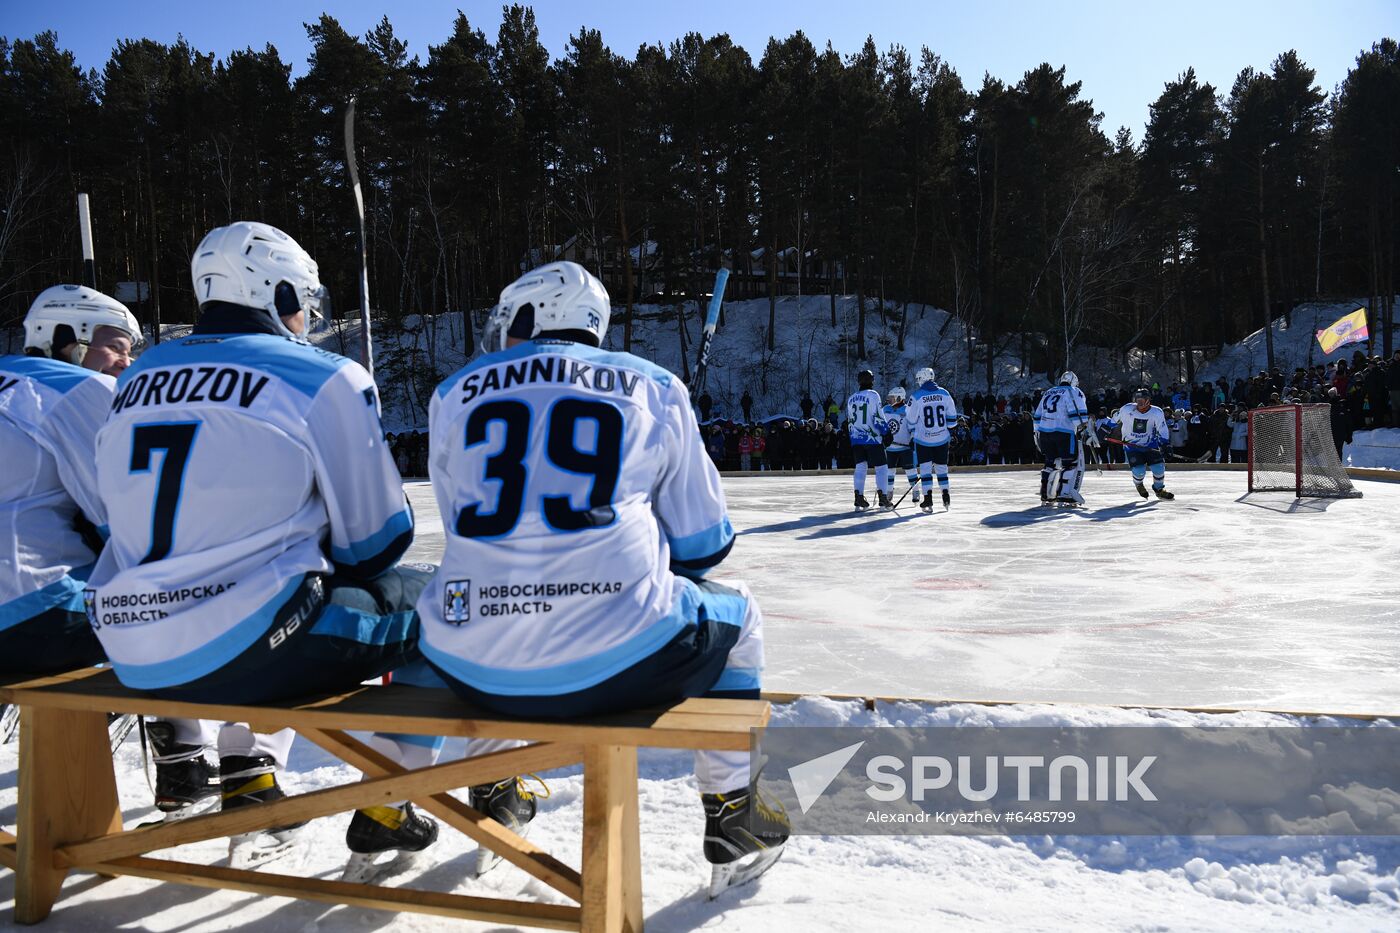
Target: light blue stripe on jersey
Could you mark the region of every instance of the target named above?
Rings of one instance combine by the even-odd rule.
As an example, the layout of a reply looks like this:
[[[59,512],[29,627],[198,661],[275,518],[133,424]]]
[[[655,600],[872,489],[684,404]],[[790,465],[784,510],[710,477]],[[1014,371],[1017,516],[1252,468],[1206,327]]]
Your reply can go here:
[[[261,608],[219,636],[193,651],[165,661],[143,665],[113,662],[113,667],[120,681],[126,686],[138,689],[153,689],[185,684],[218,670],[245,650],[268,629],[277,614],[304,582],[304,577],[296,576],[288,580],[283,589]]]
[[[98,374],[76,365],[39,357],[10,356],[5,358],[0,365],[0,371],[7,371],[24,376],[60,394],[65,394],[89,378],[97,378]]]
[[[727,515],[720,523],[703,531],[681,537],[668,539],[672,559],[678,561],[692,561],[711,556],[723,550],[734,539],[734,531]]]
[[[85,580],[91,572],[92,564],[81,568],[76,568],[53,583],[0,606],[0,632],[57,607],[63,608],[73,612],[84,612],[83,592],[85,587]]]
[[[383,615],[374,614],[336,603],[326,605],[320,616],[313,625],[310,634],[316,636],[334,637],[363,644],[379,646],[406,641],[417,623],[415,612],[411,610]]]
[[[701,591],[700,614],[702,618],[734,626],[742,626],[748,606],[747,599],[735,591],[718,592],[706,589]]]
[[[704,593],[691,581],[677,577],[677,594],[671,611],[630,639],[596,655],[559,665],[527,669],[510,669],[487,667],[438,651],[425,640],[419,643],[422,651],[431,663],[476,690],[504,696],[545,696],[575,692],[595,685],[621,672],[661,649],[698,618],[702,602],[710,601],[712,594]],[[720,602],[715,608],[727,618],[733,610]]]
[[[339,564],[352,567],[380,556],[388,546],[405,533],[413,529],[412,513],[406,508],[391,517],[379,531],[360,541],[351,543],[348,548],[332,547],[331,552],[332,560]]]
[[[725,668],[716,683],[710,688],[711,692],[761,690],[761,673],[758,669],[748,668]]]
[[[200,334],[162,343],[144,352],[117,380],[118,392],[137,375],[153,368],[205,364],[228,364],[265,371],[310,398],[314,398],[324,384],[350,360],[291,339],[267,334],[206,335]]]
[[[441,736],[434,736],[394,733],[376,733],[378,736],[389,739],[399,744],[434,749],[440,749],[445,743],[445,738]]]
[[[441,383],[435,391],[443,399],[470,373],[511,361],[539,355],[560,355],[597,365],[607,365],[636,371],[663,386],[668,386],[675,377],[672,373],[649,361],[623,351],[610,351],[575,342],[563,341],[536,341],[532,340],[504,350],[486,354],[472,361]]]

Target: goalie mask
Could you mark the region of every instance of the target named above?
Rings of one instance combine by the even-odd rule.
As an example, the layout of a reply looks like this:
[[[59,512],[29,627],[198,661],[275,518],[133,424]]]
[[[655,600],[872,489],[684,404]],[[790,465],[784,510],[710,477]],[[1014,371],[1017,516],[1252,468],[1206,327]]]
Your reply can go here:
[[[486,323],[482,344],[487,353],[505,349],[507,338],[532,339],[543,333],[559,333],[567,338],[600,346],[610,320],[610,298],[602,283],[582,266],[570,261],[559,261],[532,269],[505,288]]]
[[[265,312],[278,333],[296,339],[305,335],[293,333],[281,319],[301,311],[306,313],[306,334],[319,329],[331,312],[329,294],[320,282],[317,264],[295,240],[281,230],[263,223],[243,221],[209,231],[197,248],[191,261],[191,274],[200,306],[217,301]]]
[[[111,327],[125,334],[135,349],[143,341],[136,319],[124,304],[94,289],[75,285],[58,285],[45,290],[37,296],[24,320],[25,350],[80,366],[98,327]],[[76,349],[61,358],[54,354],[74,345]]]

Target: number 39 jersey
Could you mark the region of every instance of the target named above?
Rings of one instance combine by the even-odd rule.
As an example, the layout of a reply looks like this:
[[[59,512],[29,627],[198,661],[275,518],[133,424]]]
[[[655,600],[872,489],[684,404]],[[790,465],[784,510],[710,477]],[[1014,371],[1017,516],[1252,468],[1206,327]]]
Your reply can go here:
[[[953,397],[942,387],[932,384],[928,384],[915,390],[909,398],[905,414],[905,420],[916,443],[923,446],[938,446],[948,443],[951,429],[958,419]]]
[[[439,386],[430,406],[430,459],[433,484],[446,535],[443,563],[417,604],[422,623],[421,649],[432,663],[477,690],[500,695],[555,695],[590,687],[656,652],[695,619],[697,588],[674,575],[698,576],[726,556],[734,539],[716,469],[704,451],[685,387],[675,376],[638,357],[565,341],[537,340],[477,359]]]
[[[363,368],[349,360],[270,333],[206,335],[161,344],[145,352],[118,380],[110,414],[97,439],[97,479],[111,534],[89,583],[87,613],[121,680],[130,687],[153,688],[182,684],[219,669],[260,639],[274,638],[289,625],[312,624],[323,592],[315,575],[336,570],[362,579],[378,575],[400,557],[412,539],[412,516],[382,435],[373,383]]]

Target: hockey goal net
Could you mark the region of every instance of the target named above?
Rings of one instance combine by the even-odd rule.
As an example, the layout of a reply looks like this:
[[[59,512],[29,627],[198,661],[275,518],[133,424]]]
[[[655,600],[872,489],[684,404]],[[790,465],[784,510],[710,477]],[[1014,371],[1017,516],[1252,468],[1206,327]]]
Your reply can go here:
[[[1354,488],[1338,455],[1331,430],[1331,413],[1329,404],[1295,404],[1249,410],[1248,437],[1249,492],[1293,492],[1296,498],[1360,498],[1362,493]]]

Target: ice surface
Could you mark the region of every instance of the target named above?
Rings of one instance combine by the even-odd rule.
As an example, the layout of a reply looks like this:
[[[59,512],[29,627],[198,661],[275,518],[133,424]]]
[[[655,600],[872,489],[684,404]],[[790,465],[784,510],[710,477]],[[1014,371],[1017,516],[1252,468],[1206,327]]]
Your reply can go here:
[[[1245,496],[1246,478],[1240,471],[1168,471],[1175,502],[1141,501],[1127,472],[1089,473],[1082,489],[1089,506],[1080,512],[1039,508],[1037,472],[954,473],[952,511],[923,515],[906,500],[897,514],[852,511],[852,479],[843,475],[725,477],[724,486],[739,540],[714,579],[741,578],[753,588],[765,615],[766,690],[954,699],[1229,707],[1400,714],[1400,595],[1400,484],[1358,481],[1362,500],[1295,500],[1285,493]],[[414,558],[436,561],[441,552],[441,526],[428,484],[409,484],[419,522]]]

